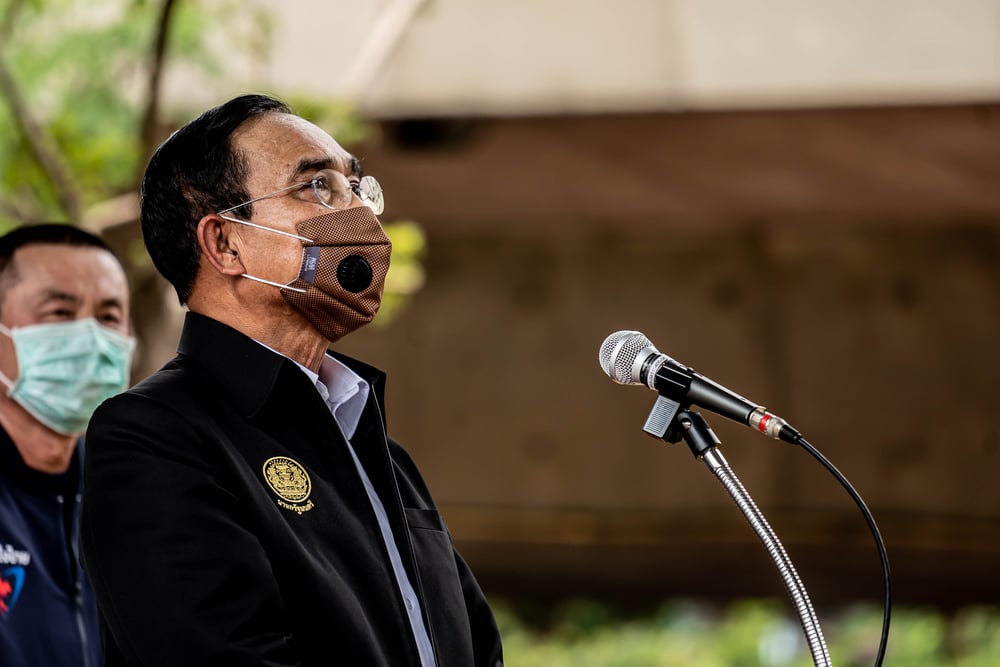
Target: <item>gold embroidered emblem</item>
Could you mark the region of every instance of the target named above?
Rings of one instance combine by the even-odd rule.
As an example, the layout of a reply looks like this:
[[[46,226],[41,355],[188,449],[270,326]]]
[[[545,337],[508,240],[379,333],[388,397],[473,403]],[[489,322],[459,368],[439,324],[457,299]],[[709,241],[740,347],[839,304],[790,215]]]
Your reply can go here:
[[[314,504],[309,498],[311,491],[311,481],[304,467],[291,458],[280,456],[269,458],[263,465],[263,472],[265,480],[279,498],[278,505],[301,514],[313,508]]]

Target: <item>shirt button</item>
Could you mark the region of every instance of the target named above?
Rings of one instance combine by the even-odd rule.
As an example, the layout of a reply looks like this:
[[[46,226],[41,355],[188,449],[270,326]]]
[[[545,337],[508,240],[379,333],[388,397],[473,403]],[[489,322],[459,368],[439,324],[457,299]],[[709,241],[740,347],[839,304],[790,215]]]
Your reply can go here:
[[[405,601],[405,605],[407,609],[408,610],[412,612],[414,607],[411,599],[407,598]]]

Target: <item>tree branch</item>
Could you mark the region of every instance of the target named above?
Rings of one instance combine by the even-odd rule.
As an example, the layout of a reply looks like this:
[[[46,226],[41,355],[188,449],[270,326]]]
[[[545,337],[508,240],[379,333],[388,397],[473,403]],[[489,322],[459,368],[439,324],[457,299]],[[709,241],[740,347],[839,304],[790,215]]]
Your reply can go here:
[[[54,188],[63,210],[71,222],[79,224],[82,218],[81,201],[69,170],[53,140],[48,136],[32,114],[18,84],[7,66],[2,53],[0,53],[0,91],[6,99],[17,127],[25,141],[30,153],[47,177]],[[13,29],[13,14],[20,3],[14,2],[8,7],[8,11],[0,24],[6,32]]]
[[[17,14],[23,5],[23,0],[11,0],[6,13],[0,21],[0,45],[7,44],[12,33]]]
[[[157,26],[157,30],[153,48],[153,56],[147,88],[146,104],[143,114],[140,131],[140,147],[145,163],[152,154],[157,142],[158,115],[160,100],[160,88],[166,55],[167,42],[169,37],[171,20],[174,14],[174,10],[177,4],[175,0],[163,0]]]
[[[26,212],[12,201],[8,199],[9,200],[0,200],[0,212],[2,212],[8,217],[21,223],[29,222],[32,218]]]

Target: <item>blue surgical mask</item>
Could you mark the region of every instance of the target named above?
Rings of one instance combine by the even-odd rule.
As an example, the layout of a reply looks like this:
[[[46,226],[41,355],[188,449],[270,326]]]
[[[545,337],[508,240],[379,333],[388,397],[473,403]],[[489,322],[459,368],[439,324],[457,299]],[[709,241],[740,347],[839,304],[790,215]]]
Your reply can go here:
[[[12,338],[18,365],[18,377],[13,381],[0,372],[0,381],[8,387],[8,395],[41,423],[58,432],[68,435],[83,433],[93,412],[103,401],[128,387],[134,340],[100,324],[92,318],[33,325],[10,329],[0,324],[0,332]]]

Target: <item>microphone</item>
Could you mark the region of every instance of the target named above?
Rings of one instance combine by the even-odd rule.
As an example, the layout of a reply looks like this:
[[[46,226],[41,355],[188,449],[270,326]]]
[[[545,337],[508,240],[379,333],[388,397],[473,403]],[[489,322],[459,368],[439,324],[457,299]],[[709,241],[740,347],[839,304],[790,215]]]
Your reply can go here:
[[[610,334],[599,348],[599,362],[603,371],[616,383],[630,385],[646,385],[664,397],[684,406],[698,406],[750,427],[770,437],[799,445],[802,435],[784,420],[758,405],[699,374],[692,369],[659,352],[647,337],[638,331],[623,330]]]

